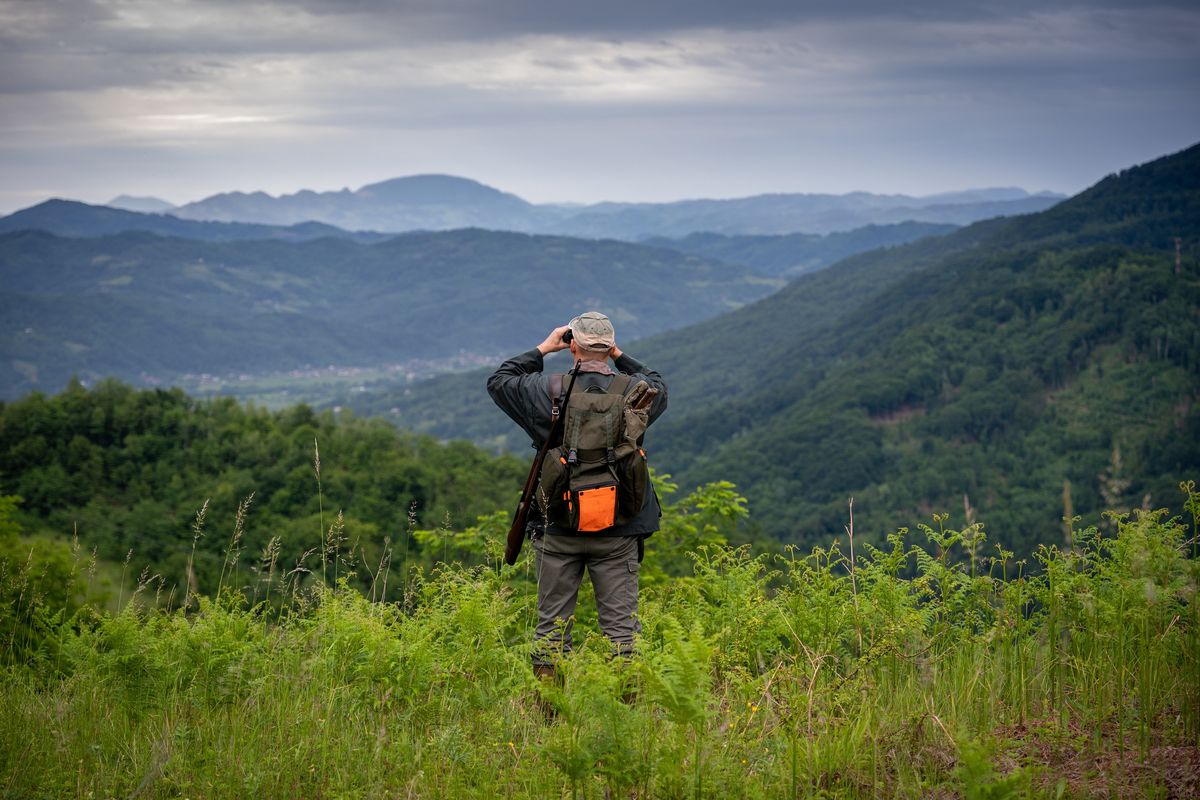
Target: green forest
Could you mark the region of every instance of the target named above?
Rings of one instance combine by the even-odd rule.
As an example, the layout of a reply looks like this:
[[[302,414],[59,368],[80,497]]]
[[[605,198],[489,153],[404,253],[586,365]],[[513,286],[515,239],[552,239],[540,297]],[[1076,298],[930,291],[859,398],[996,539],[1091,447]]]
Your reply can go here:
[[[198,591],[215,592],[229,538],[216,533],[195,537],[195,515],[202,510],[209,518],[232,520],[244,503],[246,522],[238,548],[254,555],[272,549],[279,564],[293,568],[302,553],[320,543],[340,511],[342,524],[371,558],[378,560],[384,541],[400,542],[415,529],[461,529],[511,503],[521,487],[525,466],[512,456],[493,457],[464,442],[441,444],[430,437],[402,433],[384,422],[316,412],[302,404],[277,413],[240,405],[232,399],[195,400],[176,390],[137,390],[110,379],[89,391],[77,383],[52,398],[36,394],[0,407],[0,487],[21,499],[16,517],[26,531],[63,541],[74,535],[101,560],[168,577],[182,588],[190,559]]]

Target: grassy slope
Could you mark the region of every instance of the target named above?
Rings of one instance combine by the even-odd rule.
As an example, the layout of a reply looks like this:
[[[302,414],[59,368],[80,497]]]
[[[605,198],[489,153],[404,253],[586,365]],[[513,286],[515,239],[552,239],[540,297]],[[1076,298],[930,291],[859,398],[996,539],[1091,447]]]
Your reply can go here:
[[[1082,530],[1074,556],[1046,550],[1042,576],[1017,579],[1015,563],[965,557],[980,545],[977,529],[929,531],[928,554],[897,538],[887,550],[861,556],[853,570],[837,548],[773,562],[714,546],[694,551],[694,577],[644,576],[641,653],[629,662],[610,660],[584,593],[576,635],[581,649],[562,664],[565,686],[538,685],[527,667],[533,600],[530,564],[503,571],[446,566],[384,602],[282,579],[258,584],[276,603],[250,610],[237,601],[202,602],[189,613],[152,608],[153,579],[119,616],[85,610],[29,654],[20,603],[0,603],[0,657],[19,662],[0,672],[0,792],[20,797],[516,797],[999,797],[1192,796],[1200,787],[1200,623],[1193,532],[1147,514],[1122,523],[1113,540]],[[729,499],[712,495],[671,507],[663,536],[675,536],[730,511]]]

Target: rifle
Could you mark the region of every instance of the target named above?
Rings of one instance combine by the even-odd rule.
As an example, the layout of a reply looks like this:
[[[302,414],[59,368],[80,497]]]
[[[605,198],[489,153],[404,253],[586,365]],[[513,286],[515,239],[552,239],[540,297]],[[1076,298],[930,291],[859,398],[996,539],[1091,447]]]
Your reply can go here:
[[[519,556],[525,536],[528,512],[544,461],[553,444],[561,424],[562,414],[561,408],[565,406],[569,400],[581,364],[578,360],[570,373],[571,377],[561,406],[555,402],[556,398],[552,398],[552,416],[549,434],[533,459],[516,512],[507,534],[504,560],[507,565],[513,565]]]

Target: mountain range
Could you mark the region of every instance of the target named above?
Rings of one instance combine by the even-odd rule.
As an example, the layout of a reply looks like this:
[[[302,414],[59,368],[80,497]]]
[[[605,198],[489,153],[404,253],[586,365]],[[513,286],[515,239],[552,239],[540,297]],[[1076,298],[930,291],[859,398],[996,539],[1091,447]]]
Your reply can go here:
[[[0,218],[0,233],[36,230],[72,238],[90,238],[139,231],[180,238],[213,241],[270,240],[298,242],[327,237],[370,243],[392,237],[388,234],[366,231],[350,231],[322,223],[312,222],[284,225],[187,220],[168,214],[153,212],[141,213],[72,201],[53,199]],[[850,231],[825,234],[797,234],[761,236],[697,233],[682,238],[654,237],[641,240],[639,244],[668,249],[750,267],[766,275],[789,277],[824,267],[850,255],[872,249],[906,243],[927,236],[944,235],[958,226],[947,224],[908,222],[888,225],[870,225]]]
[[[782,280],[759,275],[752,270],[673,251],[614,241],[594,241],[477,230],[405,234],[370,244],[330,237],[306,241],[255,240],[211,241],[164,236],[138,231],[88,238],[72,238],[27,229],[0,235],[0,386],[8,399],[35,389],[58,391],[72,374],[89,381],[109,374],[141,383],[172,382],[184,373],[263,373],[318,365],[375,366],[406,361],[504,353],[543,335],[544,319],[569,319],[581,297],[608,310],[633,335],[647,335],[725,312],[777,289]]]
[[[173,204],[155,197],[143,196],[134,196],[122,194],[108,201],[105,205],[113,208],[143,213],[150,213],[154,214],[167,212],[174,208]]]
[[[842,259],[861,252],[908,243],[925,237],[945,235],[959,227],[951,224],[906,222],[887,225],[869,225],[849,231],[824,234],[748,235],[732,236],[714,233],[694,233],[682,238],[656,237],[645,239],[641,243],[672,249],[722,261],[750,266],[764,273],[789,278],[824,268]]]
[[[937,510],[985,520],[1004,545],[1024,548],[1071,534],[1054,529],[1065,512],[1093,522],[1100,507],[1172,504],[1172,483],[1200,472],[1200,279],[1195,251],[1200,225],[1200,146],[1106,178],[1082,194],[1033,214],[987,219],[936,237],[928,227],[899,224],[822,237],[686,229],[717,208],[733,228],[750,222],[770,230],[771,209],[809,225],[870,207],[904,213],[912,198],[841,197],[834,211],[808,196],[672,204],[552,209],[556,224],[610,216],[632,237],[657,236],[645,243],[470,229],[414,233],[385,238],[289,224],[207,222],[160,215],[104,215],[62,203],[29,210],[0,241],[0,382],[9,396],[62,385],[69,374],[164,379],[184,371],[226,372],[314,364],[379,363],[424,354],[434,359],[472,354],[497,360],[540,342],[549,326],[588,306],[609,311],[625,349],[662,371],[671,387],[671,409],[652,431],[651,459],[685,487],[716,479],[733,480],[750,499],[753,526],[786,542],[813,543],[843,531],[849,497],[864,541],[878,544],[895,525],[926,523]],[[483,374],[469,373],[342,399],[356,411],[384,413],[400,426],[513,450],[525,446],[483,392]],[[388,204],[396,208],[471,208],[476,187],[431,175],[430,181],[304,198],[305,202]],[[1023,203],[1002,194],[931,199],[930,209]],[[484,204],[515,217],[537,206],[489,189]],[[881,246],[812,271],[856,247]]]
[[[287,226],[234,222],[208,222],[184,219],[170,214],[155,212],[138,212],[106,206],[97,206],[69,200],[51,199],[37,205],[0,218],[0,233],[33,230],[45,231],[62,237],[87,238],[137,231],[159,234],[163,236],[210,241],[273,240],[299,242],[325,237],[341,238],[362,242],[375,242],[389,237],[385,234],[366,232],[352,232],[323,223],[307,222]]]
[[[315,222],[284,226],[195,221],[53,199],[0,219],[0,307],[7,309],[11,326],[0,338],[0,397],[12,398],[35,388],[57,390],[72,373],[89,380],[110,374],[138,384],[167,382],[210,383],[203,375],[249,374],[271,381],[269,374],[322,365],[386,371],[395,380],[399,363],[424,362],[422,369],[437,370],[437,360],[491,357],[537,333],[524,316],[529,296],[545,296],[568,314],[570,284],[588,287],[590,299],[616,308],[632,332],[647,334],[717,314],[781,287],[786,272],[824,267],[843,254],[944,232],[944,227],[913,223],[822,236],[740,237],[717,246],[707,239],[675,243],[667,238],[645,245],[469,230],[394,236],[345,230]],[[461,315],[499,333],[474,340],[457,329],[439,335],[436,327]],[[408,305],[408,311],[392,320],[393,309]],[[357,313],[334,324],[348,307]],[[703,255],[705,250],[720,251],[721,260]]]
[[[771,296],[711,320],[628,344],[627,350],[665,374],[670,388],[671,408],[647,438],[654,463],[686,487],[717,479],[733,480],[748,496],[756,526],[787,542],[812,543],[843,532],[851,497],[860,536],[878,545],[894,526],[928,523],[933,512],[952,511],[956,521],[983,519],[997,540],[1028,555],[1035,543],[1070,538],[1055,521],[1074,512],[1097,524],[1099,509],[1126,506],[1178,506],[1177,481],[1200,476],[1200,300],[1200,145],[1110,177],[1075,197],[1039,214],[980,222],[942,237],[857,255],[815,274],[802,275]],[[527,446],[483,392],[484,372],[438,378],[398,394],[357,397],[359,410],[388,413],[400,426],[512,448]]]
[[[768,194],[736,199],[701,199],[662,203],[601,203],[578,206],[533,203],[469,179],[444,175],[419,175],[388,180],[353,190],[318,192],[308,190],[273,197],[265,193],[226,192],[170,209],[169,213],[184,219],[250,223],[285,226],[314,221],[349,229],[393,232],[471,227],[596,238],[635,240],[653,236],[680,237],[699,232],[757,235],[800,233],[817,234],[912,221],[960,225],[995,216],[1027,213],[1044,209],[1063,198],[1050,192],[1032,195],[1018,188],[986,189],[919,197],[858,192],[842,195],[820,194]]]

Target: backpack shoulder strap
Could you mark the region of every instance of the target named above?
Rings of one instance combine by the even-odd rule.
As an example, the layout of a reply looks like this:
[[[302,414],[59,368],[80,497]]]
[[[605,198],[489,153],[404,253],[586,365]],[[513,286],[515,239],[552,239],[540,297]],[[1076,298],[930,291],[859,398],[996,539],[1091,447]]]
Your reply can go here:
[[[624,395],[628,390],[631,383],[631,376],[623,373],[616,373],[606,392],[607,394],[617,394]]]
[[[624,407],[624,398],[620,405],[614,407],[604,418],[606,445],[606,460],[611,471],[615,462],[615,448],[619,438],[619,431],[623,429],[623,417],[618,409]],[[623,373],[616,373],[606,391],[607,395],[624,397],[631,384],[631,376]]]
[[[548,386],[548,392],[550,397],[552,420],[558,418],[561,412],[562,391],[562,387],[564,375],[559,373],[549,375]]]

